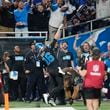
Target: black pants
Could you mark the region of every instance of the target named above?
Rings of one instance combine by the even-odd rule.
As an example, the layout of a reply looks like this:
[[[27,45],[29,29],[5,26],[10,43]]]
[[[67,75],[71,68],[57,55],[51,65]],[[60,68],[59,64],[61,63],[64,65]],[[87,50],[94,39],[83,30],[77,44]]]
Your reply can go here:
[[[19,90],[18,89],[19,95],[20,100],[21,99],[25,97],[26,91],[26,83],[27,79],[26,81],[26,76],[22,76],[18,78],[18,82]]]
[[[9,75],[10,74],[6,73],[2,75],[3,84],[3,88],[4,92],[9,92]]]
[[[4,104],[4,99],[3,94],[1,88],[0,91],[0,105],[3,104]]]
[[[18,80],[14,80],[10,79],[9,82],[9,91],[10,99],[13,100],[21,99],[25,97],[26,89],[26,77],[24,76],[20,76],[22,77],[18,77]]]
[[[54,98],[55,100],[56,97],[64,101],[65,93],[64,95],[64,90],[63,77],[61,74],[58,74],[54,75],[50,74],[49,81],[49,91],[50,97],[48,98]]]
[[[15,80],[9,79],[9,96],[10,100],[17,100],[18,96],[18,80]]]
[[[91,88],[83,88],[82,94],[83,93],[84,104],[86,105],[86,99],[99,99],[99,107],[101,103],[101,89]]]
[[[43,72],[39,71],[36,71],[32,73],[31,72],[28,76],[27,74],[27,84],[26,95],[26,99],[29,100],[30,100],[30,98],[33,93],[33,90],[35,90],[36,86],[39,94],[39,97],[42,98],[42,96],[46,91],[45,81]],[[34,92],[35,93],[34,95],[36,98],[37,93],[36,95],[37,91]]]

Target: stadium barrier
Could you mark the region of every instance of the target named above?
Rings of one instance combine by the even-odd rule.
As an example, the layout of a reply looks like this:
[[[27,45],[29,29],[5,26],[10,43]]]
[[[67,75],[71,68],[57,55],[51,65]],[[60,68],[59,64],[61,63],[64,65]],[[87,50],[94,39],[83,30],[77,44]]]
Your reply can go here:
[[[63,39],[66,35],[66,37],[73,35],[74,35],[78,32],[75,33],[71,32],[75,30],[73,29],[76,28],[78,26],[80,26],[80,33],[90,32],[91,31],[92,33],[93,30],[97,30],[97,29],[105,27],[110,25],[110,16],[107,17],[101,18],[100,19],[96,19],[88,21],[82,23],[78,23],[80,24],[76,26],[74,25],[70,25],[65,28],[64,26],[63,28],[62,35]],[[5,37],[14,37],[14,34],[17,33],[22,33],[20,32],[12,32],[15,30],[13,29],[12,28],[10,32],[10,29],[9,29],[5,31],[5,29],[1,31],[1,27],[0,29],[0,38]],[[36,34],[37,37],[41,36],[45,36],[47,40],[48,36],[48,32],[46,31],[38,31],[34,32],[36,31],[32,32],[34,31],[30,31],[28,32],[23,32],[25,35],[25,33],[32,34]],[[69,34],[66,34],[66,33],[69,29]],[[31,34],[29,37],[33,37]],[[70,30],[71,27],[72,30]],[[86,30],[81,30],[84,29]]]

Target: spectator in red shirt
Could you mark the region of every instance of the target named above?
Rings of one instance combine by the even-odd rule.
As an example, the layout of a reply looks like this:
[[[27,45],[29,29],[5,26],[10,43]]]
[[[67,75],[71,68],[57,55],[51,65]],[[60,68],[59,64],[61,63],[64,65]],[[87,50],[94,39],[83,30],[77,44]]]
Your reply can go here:
[[[84,97],[86,104],[88,110],[98,110],[100,102],[101,94],[101,88],[103,87],[103,83],[106,71],[105,73],[105,66],[103,62],[99,60],[100,56],[100,50],[95,48],[94,50],[93,48],[93,54],[92,52],[93,59],[92,61],[88,61],[87,64],[86,70],[80,70],[79,68],[79,73],[83,78],[84,76],[84,86],[83,84],[84,90],[83,89],[84,94]]]

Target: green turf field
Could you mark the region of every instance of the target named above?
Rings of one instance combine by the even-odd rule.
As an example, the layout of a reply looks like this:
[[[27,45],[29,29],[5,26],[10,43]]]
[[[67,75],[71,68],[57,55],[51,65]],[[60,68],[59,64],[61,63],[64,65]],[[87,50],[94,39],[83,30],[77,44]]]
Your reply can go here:
[[[10,108],[23,108],[21,107],[25,108],[29,108],[42,107],[52,107],[49,105],[47,105],[42,102],[33,102],[29,103],[21,102],[13,101],[15,102],[10,102]],[[66,104],[68,105],[64,105],[67,107],[67,106],[71,106],[75,108],[77,110],[87,110],[82,101],[76,101],[78,102],[74,102],[72,105]],[[110,101],[102,101],[101,105],[100,110],[110,110]],[[63,107],[64,107],[65,106],[63,106]]]

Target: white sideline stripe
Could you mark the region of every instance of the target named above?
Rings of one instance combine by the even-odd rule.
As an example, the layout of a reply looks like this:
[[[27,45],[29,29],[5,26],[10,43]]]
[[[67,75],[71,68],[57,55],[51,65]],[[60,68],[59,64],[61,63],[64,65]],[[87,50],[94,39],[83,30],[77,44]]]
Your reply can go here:
[[[77,110],[75,108],[71,107],[43,107],[39,108],[9,108],[9,110]],[[3,107],[1,110],[5,110]]]

